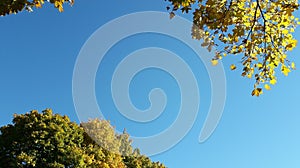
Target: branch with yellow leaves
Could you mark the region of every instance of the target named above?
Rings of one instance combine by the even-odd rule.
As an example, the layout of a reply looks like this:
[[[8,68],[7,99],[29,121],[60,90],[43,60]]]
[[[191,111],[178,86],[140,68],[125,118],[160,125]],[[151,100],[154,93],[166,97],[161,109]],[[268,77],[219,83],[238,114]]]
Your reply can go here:
[[[255,80],[252,96],[258,96],[262,94],[263,89],[261,85],[263,84],[266,91],[271,89],[270,85],[275,85],[277,81],[277,76],[275,73],[278,68],[286,77],[292,69],[295,69],[295,63],[289,61],[287,57],[287,52],[293,50],[297,44],[297,40],[292,36],[295,29],[300,22],[293,14],[300,7],[297,0],[208,0],[168,0],[173,8],[169,6],[168,9],[171,9],[173,14],[176,10],[181,10],[185,13],[187,13],[186,9],[190,9],[194,7],[193,17],[192,38],[199,40],[203,40],[200,45],[205,47],[210,51],[213,44],[216,48],[215,56],[212,60],[212,64],[216,65],[218,61],[227,55],[236,55],[241,56],[240,62],[242,67],[242,71],[241,75]],[[234,63],[230,67],[231,71],[239,69]]]
[[[11,14],[16,14],[24,10],[31,12],[33,11],[33,8],[41,8],[45,2],[45,1],[46,0],[1,0],[0,3],[0,16],[3,16]],[[46,2],[48,2],[54,5],[54,7],[58,9],[61,13],[63,10],[63,5],[64,3],[68,3],[71,5],[75,4],[74,3],[74,0],[47,0]]]

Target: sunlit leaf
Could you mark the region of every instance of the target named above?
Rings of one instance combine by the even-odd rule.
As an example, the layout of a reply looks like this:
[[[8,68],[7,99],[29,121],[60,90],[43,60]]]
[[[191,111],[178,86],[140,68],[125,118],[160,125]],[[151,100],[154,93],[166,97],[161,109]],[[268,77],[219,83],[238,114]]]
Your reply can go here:
[[[212,65],[215,66],[218,64],[218,60],[211,60]]]
[[[271,89],[270,85],[266,84],[264,86],[266,90],[270,90]]]
[[[236,68],[236,67],[233,63],[230,67],[231,70],[235,70]]]

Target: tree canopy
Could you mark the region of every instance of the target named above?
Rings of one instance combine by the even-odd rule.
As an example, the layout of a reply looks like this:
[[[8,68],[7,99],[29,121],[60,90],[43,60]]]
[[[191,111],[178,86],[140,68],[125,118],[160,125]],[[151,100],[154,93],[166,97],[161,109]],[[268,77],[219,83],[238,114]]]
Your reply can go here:
[[[83,168],[87,167],[102,168],[164,168],[165,166],[158,162],[153,162],[146,156],[140,154],[138,149],[133,150],[129,136],[125,131],[123,134],[116,134],[113,128],[108,121],[104,120],[94,119],[82,124],[85,128],[73,122],[66,116],[62,116],[58,114],[53,114],[51,109],[47,109],[40,113],[35,110],[28,113],[14,116],[13,124],[9,124],[0,128],[0,167],[13,167],[30,168],[34,167],[71,168]],[[113,147],[117,151],[109,151]],[[88,135],[96,135],[92,137]],[[90,131],[85,132],[84,130]]]
[[[67,116],[53,115],[51,110],[47,109],[41,115],[36,111],[32,111],[29,113],[14,116],[13,123],[6,126],[1,127],[0,142],[0,165],[7,167],[60,167],[64,166],[68,167],[74,165],[82,166],[83,162],[83,156],[80,148],[83,142],[83,130],[76,124],[71,122]]]

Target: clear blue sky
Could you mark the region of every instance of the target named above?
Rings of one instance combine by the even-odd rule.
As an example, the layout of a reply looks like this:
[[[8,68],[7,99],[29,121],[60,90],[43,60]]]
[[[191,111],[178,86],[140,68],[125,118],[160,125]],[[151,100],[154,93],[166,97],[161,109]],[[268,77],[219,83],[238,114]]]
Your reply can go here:
[[[280,74],[277,85],[258,98],[250,96],[253,81],[240,77],[240,70],[233,72],[229,70],[230,63],[239,63],[239,57],[233,56],[224,60],[227,82],[227,98],[223,116],[215,132],[205,143],[198,143],[198,137],[210,104],[210,87],[208,75],[203,63],[195,58],[194,54],[185,46],[173,39],[155,34],[146,34],[131,36],[121,41],[107,53],[104,64],[98,71],[96,81],[96,92],[99,104],[106,117],[121,131],[125,126],[130,134],[138,136],[146,136],[158,133],[168,127],[175,119],[179,108],[180,96],[179,90],[174,79],[162,71],[150,69],[136,76],[132,82],[131,93],[133,102],[138,108],[145,109],[150,105],[147,99],[148,92],[154,87],[162,87],[169,96],[166,109],[162,116],[153,122],[144,124],[132,123],[115,114],[115,109],[109,90],[109,80],[116,61],[137,49],[152,46],[166,48],[177,53],[190,64],[191,68],[197,77],[201,99],[200,110],[194,126],[185,138],[173,148],[163,153],[150,157],[156,161],[160,161],[170,168],[190,167],[195,168],[203,167],[210,168],[254,168],[279,168],[286,167],[293,168],[300,167],[300,89],[300,70],[293,71],[287,78]],[[48,5],[42,9],[36,10],[32,13],[23,12],[19,14],[0,18],[0,110],[1,114],[0,125],[11,123],[13,113],[24,113],[31,110],[36,109],[41,111],[46,108],[52,108],[54,112],[70,116],[71,120],[79,122],[73,103],[72,92],[72,79],[73,71],[78,54],[82,46],[94,31],[112,19],[134,12],[143,11],[164,11],[167,4],[164,0],[134,0],[130,1],[113,0],[104,2],[98,1],[77,1],[73,7],[66,6],[65,12],[60,13]],[[300,59],[297,55],[300,51],[299,45],[293,52],[288,53],[291,59],[300,65]],[[295,31],[296,38],[300,41],[300,28]],[[185,15],[186,18],[191,19],[191,15]]]

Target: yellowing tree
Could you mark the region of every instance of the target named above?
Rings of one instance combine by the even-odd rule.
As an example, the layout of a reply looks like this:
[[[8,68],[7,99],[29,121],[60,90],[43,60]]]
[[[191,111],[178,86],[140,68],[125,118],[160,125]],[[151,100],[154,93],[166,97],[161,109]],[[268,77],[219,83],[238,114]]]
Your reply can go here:
[[[257,96],[263,94],[262,84],[265,83],[265,89],[270,90],[271,88],[269,84],[273,85],[277,83],[276,71],[277,67],[286,77],[291,70],[295,69],[295,63],[288,60],[287,52],[293,50],[297,46],[297,41],[293,36],[296,26],[300,23],[293,13],[293,12],[299,8],[298,0],[204,0],[168,0],[171,4],[166,8],[170,11],[171,17],[174,17],[174,12],[180,9],[183,13],[187,13],[193,9],[193,20],[194,24],[192,28],[192,38],[202,40],[202,46],[210,50],[215,46],[216,48],[215,56],[212,60],[212,64],[216,65],[218,61],[227,55],[241,55],[242,72],[241,75],[246,77],[255,79],[254,89],[251,94]],[[230,65],[232,70],[236,69],[236,65]]]
[[[165,168],[164,165],[158,162],[152,162],[149,157],[140,154],[138,149],[132,150],[131,142],[127,133],[120,134],[116,134],[113,128],[108,121],[95,119],[83,124],[88,133],[92,135],[93,139],[77,124],[73,122],[66,116],[62,116],[58,114],[53,114],[51,109],[47,109],[40,113],[35,110],[25,114],[14,115],[13,124],[9,124],[5,126],[0,127],[0,168],[49,168]],[[116,153],[109,149],[116,149],[121,151]],[[127,154],[129,155],[123,156],[120,154]]]

